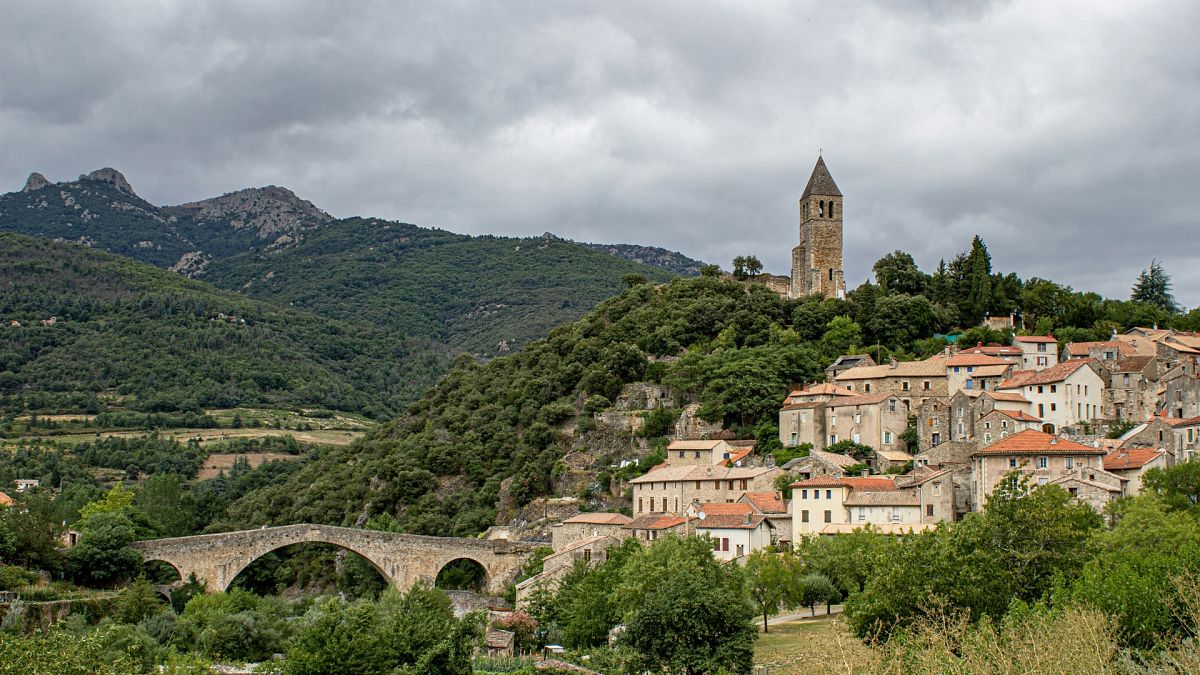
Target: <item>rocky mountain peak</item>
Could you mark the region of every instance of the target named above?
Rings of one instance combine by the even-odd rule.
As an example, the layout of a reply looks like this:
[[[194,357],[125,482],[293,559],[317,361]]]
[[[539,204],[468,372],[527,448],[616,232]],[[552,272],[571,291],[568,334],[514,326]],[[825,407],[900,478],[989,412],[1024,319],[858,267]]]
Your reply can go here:
[[[38,190],[52,183],[43,175],[37,172],[33,172],[29,176],[21,192],[29,193]]]
[[[108,183],[114,186],[117,191],[130,196],[137,197],[131,185],[119,171],[110,167],[106,167],[92,172],[84,176],[80,176],[81,180],[85,179]]]
[[[183,204],[176,208],[183,210],[199,221],[224,221],[237,230],[252,228],[260,239],[276,241],[280,244],[289,243],[305,230],[333,220],[332,216],[283,187],[269,185],[264,187],[250,188],[228,193],[218,197]]]

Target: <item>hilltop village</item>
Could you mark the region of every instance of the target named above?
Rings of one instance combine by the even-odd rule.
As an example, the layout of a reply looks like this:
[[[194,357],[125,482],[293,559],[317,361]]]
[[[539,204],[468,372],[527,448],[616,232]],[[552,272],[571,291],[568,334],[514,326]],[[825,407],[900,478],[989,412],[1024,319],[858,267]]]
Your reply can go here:
[[[786,550],[807,537],[836,537],[864,529],[897,537],[925,531],[983,509],[997,485],[1059,485],[1076,500],[1103,514],[1113,501],[1140,493],[1145,472],[1192,460],[1200,444],[1200,334],[1139,326],[1097,342],[1069,342],[1061,349],[1055,336],[1024,334],[1014,316],[984,319],[989,328],[1011,333],[1011,344],[953,344],[925,360],[876,363],[869,353],[843,354],[828,367],[823,382],[798,383],[779,404],[779,443],[795,457],[777,464],[776,453],[756,452],[756,441],[733,438],[728,430],[697,419],[695,403],[680,416],[662,462],[630,481],[631,513],[584,512],[560,518],[551,528],[553,549],[540,573],[517,584],[518,607],[538,588],[551,588],[578,563],[595,564],[626,538],[648,543],[669,534],[710,538],[715,559],[744,562],[755,550]],[[846,294],[842,261],[843,195],[820,157],[800,198],[800,243],[793,249],[791,278],[765,277],[759,282],[783,296],[841,298]],[[639,398],[650,409],[671,398],[671,392],[659,385],[626,385],[621,399]],[[507,528],[496,528],[491,536],[508,536]]]

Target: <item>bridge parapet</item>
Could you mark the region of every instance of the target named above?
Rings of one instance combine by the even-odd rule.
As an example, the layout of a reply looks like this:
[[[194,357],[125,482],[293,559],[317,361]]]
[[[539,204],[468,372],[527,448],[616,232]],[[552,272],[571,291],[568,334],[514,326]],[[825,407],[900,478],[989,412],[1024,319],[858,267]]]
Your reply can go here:
[[[249,530],[134,542],[133,547],[140,551],[146,560],[161,560],[173,566],[185,580],[191,573],[205,583],[210,591],[224,591],[244,568],[266,553],[288,545],[309,542],[327,543],[357,553],[369,561],[389,583],[403,590],[422,580],[432,584],[441,568],[457,558],[473,560],[482,566],[487,575],[486,592],[498,595],[517,574],[534,549],[534,545],[521,542],[425,536],[314,524],[297,524]]]

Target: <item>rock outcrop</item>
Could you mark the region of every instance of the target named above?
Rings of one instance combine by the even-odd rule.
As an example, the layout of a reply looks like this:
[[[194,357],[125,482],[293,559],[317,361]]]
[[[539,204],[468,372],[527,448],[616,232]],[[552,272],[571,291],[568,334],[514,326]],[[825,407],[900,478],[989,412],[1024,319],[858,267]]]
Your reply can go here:
[[[113,185],[118,192],[130,196],[137,197],[131,185],[119,171],[110,167],[106,167],[92,172],[84,176],[80,176],[80,181],[84,179],[103,182]]]
[[[30,174],[21,192],[28,193],[38,190],[51,184],[51,182],[43,175],[37,172],[35,172]]]
[[[298,233],[333,220],[331,216],[308,201],[300,198],[287,188],[270,185],[265,187],[245,189],[209,199],[183,204],[175,208],[185,211],[198,222],[226,222],[236,230],[253,229],[260,240],[282,240],[281,244],[294,241]]]

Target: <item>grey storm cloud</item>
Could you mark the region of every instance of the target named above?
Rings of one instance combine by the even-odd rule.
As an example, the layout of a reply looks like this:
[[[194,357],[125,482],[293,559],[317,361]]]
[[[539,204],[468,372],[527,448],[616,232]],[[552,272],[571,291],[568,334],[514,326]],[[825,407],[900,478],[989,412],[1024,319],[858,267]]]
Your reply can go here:
[[[179,203],[255,185],[282,184],[336,215],[374,215],[462,232],[528,235],[548,231],[579,240],[659,245],[727,266],[734,255],[756,253],[770,271],[786,273],[797,234],[797,200],[820,148],[846,199],[846,269],[851,286],[868,278],[873,261],[895,248],[911,252],[926,271],[965,248],[975,233],[987,240],[996,268],[1124,298],[1136,274],[1156,257],[1173,276],[1179,301],[1200,305],[1200,49],[1200,5],[1193,2],[914,2],[910,3],[482,2],[108,2],[5,2],[0,17],[0,182],[15,190],[32,170],[59,181],[105,165],[121,169],[141,195],[158,204]]]

